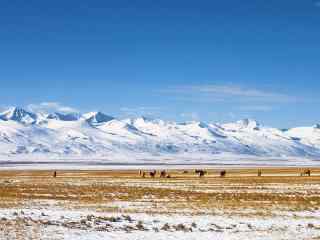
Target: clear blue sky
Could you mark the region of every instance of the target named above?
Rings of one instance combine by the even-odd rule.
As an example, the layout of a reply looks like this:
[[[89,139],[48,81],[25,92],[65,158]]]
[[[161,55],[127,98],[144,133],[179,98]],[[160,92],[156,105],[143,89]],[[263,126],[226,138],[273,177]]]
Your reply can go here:
[[[117,0],[113,1],[97,0],[57,0],[53,1],[33,0],[1,0],[0,5],[0,72],[1,106],[39,104],[43,102],[57,102],[63,105],[75,107],[81,111],[94,110],[101,110],[109,114],[121,117],[135,113],[179,121],[197,119],[212,122],[226,122],[248,117],[255,118],[265,124],[280,127],[289,127],[297,125],[310,125],[320,122],[319,100],[320,80],[320,2],[309,0],[238,0],[216,1],[163,0],[159,1],[147,0]]]

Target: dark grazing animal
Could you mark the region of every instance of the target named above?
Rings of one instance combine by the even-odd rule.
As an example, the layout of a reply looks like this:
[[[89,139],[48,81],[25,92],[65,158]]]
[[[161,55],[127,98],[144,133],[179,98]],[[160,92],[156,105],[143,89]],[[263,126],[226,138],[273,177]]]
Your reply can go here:
[[[262,175],[262,170],[259,169],[258,172],[258,176],[261,177]]]
[[[165,170],[162,170],[160,173],[160,178],[165,178],[167,174]]]
[[[57,172],[55,170],[53,176],[55,179],[57,176]]]
[[[203,170],[201,170],[197,169],[196,171],[195,169],[195,173],[199,175],[199,177],[203,177],[206,173],[207,175],[207,171]]]
[[[149,172],[150,177],[154,178],[156,175],[156,170],[153,170],[155,171]]]
[[[220,170],[220,177],[225,177],[226,175],[226,170],[222,170],[221,172]]]
[[[304,176],[311,176],[311,170],[310,169],[306,169],[299,175]]]

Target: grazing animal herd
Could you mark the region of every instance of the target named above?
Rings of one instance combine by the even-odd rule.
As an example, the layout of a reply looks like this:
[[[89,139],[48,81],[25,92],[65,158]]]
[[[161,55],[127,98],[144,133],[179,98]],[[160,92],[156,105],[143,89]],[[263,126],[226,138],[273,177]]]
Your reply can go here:
[[[140,177],[145,178],[148,173],[151,178],[155,178],[157,174],[157,171],[155,170],[148,172],[140,170],[139,171],[139,176],[142,176]],[[205,175],[209,173],[205,170],[200,169],[195,169],[197,170],[193,170],[195,171],[193,172],[201,178],[205,176]],[[159,172],[159,177],[162,178],[171,178],[171,176],[166,170],[162,170],[160,171]],[[226,170],[222,170],[221,172],[220,170],[220,177],[225,177],[226,175]],[[190,172],[185,170],[184,169],[183,174],[186,174]]]
[[[139,176],[143,178],[145,178],[147,175],[148,173],[151,178],[155,178],[157,175],[157,171],[155,170],[147,172],[145,171],[139,170]],[[193,172],[201,178],[208,174],[209,173],[205,170],[201,169],[197,169]],[[171,178],[171,176],[166,170],[162,170],[160,171],[159,172],[159,177],[162,178]],[[311,176],[311,170],[309,169],[304,169],[300,174],[300,176]],[[219,172],[219,176],[221,177],[225,177],[227,174],[226,170],[222,170]],[[258,169],[257,174],[258,178],[262,176],[262,170],[260,169]],[[54,171],[53,173],[53,177],[56,178],[57,176],[57,171]],[[186,174],[190,172],[186,170],[185,170],[184,169],[183,174]]]
[[[199,169],[197,169],[193,172],[201,178],[205,176],[205,175],[209,173],[205,170]],[[161,170],[159,173],[159,177],[162,178],[171,178],[171,175],[165,170]],[[157,171],[155,170],[149,172],[149,176],[152,178],[155,178],[157,173]],[[144,178],[146,177],[147,173],[147,172],[140,170],[139,171],[139,175]],[[226,175],[226,170],[222,170],[221,172],[220,170],[220,177],[225,177]],[[185,174],[190,173],[184,169],[183,174]]]
[[[148,172],[140,170],[139,171],[139,175],[144,178],[146,177],[147,173],[149,173],[149,175],[151,178],[155,178],[157,175],[157,171],[155,170]],[[197,169],[193,171],[197,176],[201,178],[208,174],[209,173],[205,170],[201,169]],[[159,177],[162,178],[171,178],[171,176],[166,170],[162,170],[160,171],[159,172]],[[311,176],[311,170],[309,169],[304,169],[300,174],[300,176]],[[226,170],[221,170],[219,173],[220,178],[221,177],[225,177],[227,175],[227,171]],[[257,176],[260,177],[262,176],[262,171],[263,170],[259,169],[257,171]],[[189,171],[185,170],[181,173],[185,174],[189,173]]]
[[[140,170],[139,171],[139,176],[142,176],[140,177],[145,178],[148,173],[151,178],[155,178],[157,174],[157,171],[155,170],[148,172]],[[196,169],[195,171],[194,169],[194,173],[200,177],[201,178],[205,176],[205,175],[209,173],[205,170],[200,169]],[[171,178],[171,176],[166,170],[162,170],[160,171],[159,172],[159,177],[162,178]],[[220,171],[220,173],[221,178],[226,176],[226,170],[224,170]],[[190,173],[184,169],[183,174],[185,174]]]

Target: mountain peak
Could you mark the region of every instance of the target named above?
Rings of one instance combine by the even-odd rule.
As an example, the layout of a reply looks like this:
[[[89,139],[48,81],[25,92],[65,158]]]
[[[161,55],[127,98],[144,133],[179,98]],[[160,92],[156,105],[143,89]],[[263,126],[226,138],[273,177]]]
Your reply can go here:
[[[245,119],[243,119],[237,122],[242,128],[254,129],[255,130],[259,129],[260,124],[255,120],[247,118]]]
[[[90,112],[83,115],[83,117],[88,123],[93,124],[97,124],[105,122],[108,122],[114,119],[114,117],[107,115],[99,111],[97,112]]]
[[[130,122],[135,125],[136,124],[140,125],[143,124],[141,125],[148,124],[152,124],[165,125],[167,122],[163,120],[155,118],[143,116],[140,117],[132,119],[131,120]]]
[[[319,124],[315,124],[314,127],[316,129],[320,129],[320,124],[318,123]]]
[[[47,116],[48,119],[52,119],[66,121],[75,121],[79,120],[80,117],[78,113],[66,113],[66,114],[55,112],[56,113],[52,113]]]
[[[35,122],[36,122],[37,116],[37,115],[26,110],[20,107],[12,107],[0,114],[0,119],[5,120],[3,121],[8,121],[10,120],[26,124],[31,124]]]
[[[243,119],[236,122],[228,123],[220,125],[223,128],[227,130],[233,131],[244,130],[259,130],[260,126],[260,124],[256,121],[252,119],[246,118],[247,119]]]

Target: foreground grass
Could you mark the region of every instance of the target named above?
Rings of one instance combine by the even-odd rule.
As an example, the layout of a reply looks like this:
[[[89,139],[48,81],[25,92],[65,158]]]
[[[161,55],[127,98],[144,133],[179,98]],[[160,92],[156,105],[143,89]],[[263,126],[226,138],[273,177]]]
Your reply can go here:
[[[300,169],[272,169],[264,170],[264,176],[258,178],[254,169],[230,170],[225,178],[219,178],[216,171],[211,171],[206,177],[199,179],[191,170],[187,173],[180,171],[171,171],[172,178],[142,178],[138,176],[137,171],[58,171],[58,178],[53,178],[51,171],[10,171],[0,172],[0,207],[4,208],[24,206],[33,202],[50,200],[65,207],[72,208],[91,207],[97,209],[113,211],[146,212],[166,213],[171,212],[190,212],[194,214],[222,210],[233,212],[246,212],[243,210],[254,210],[258,214],[266,214],[272,210],[312,211],[317,210],[320,205],[320,176],[302,177],[298,176]],[[318,169],[313,169],[313,173],[319,173]]]

